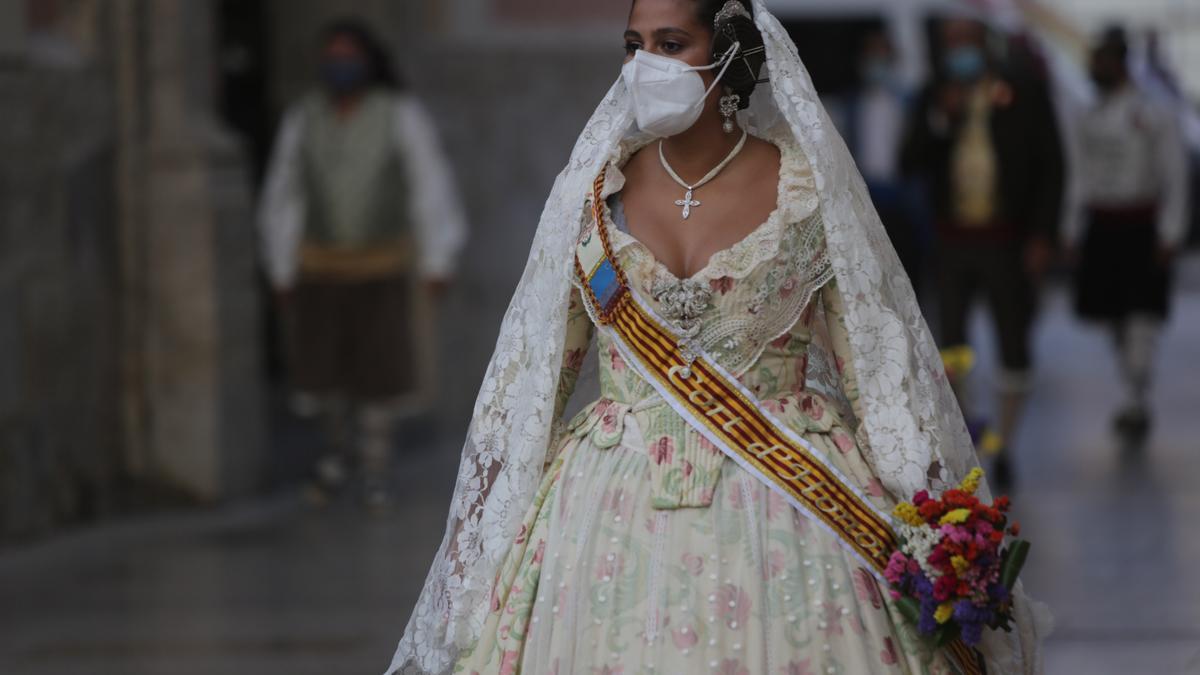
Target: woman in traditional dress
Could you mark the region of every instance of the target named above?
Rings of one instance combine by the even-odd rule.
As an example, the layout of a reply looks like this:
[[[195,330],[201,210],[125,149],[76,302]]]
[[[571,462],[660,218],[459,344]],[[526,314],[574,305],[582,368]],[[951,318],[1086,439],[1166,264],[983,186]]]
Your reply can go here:
[[[986,634],[980,650],[931,650],[897,611],[879,575],[876,518],[921,489],[940,491],[975,465],[972,446],[907,278],[867,197],[866,188],[823,109],[787,34],[759,0],[634,0],[626,36],[627,55],[622,75],[591,119],[550,196],[525,272],[508,312],[476,406],[443,545],[388,673],[728,673],[733,674],[874,673],[1036,672],[1041,623],[1018,588],[1016,632]],[[600,397],[564,424],[559,420],[590,349],[599,361]]]

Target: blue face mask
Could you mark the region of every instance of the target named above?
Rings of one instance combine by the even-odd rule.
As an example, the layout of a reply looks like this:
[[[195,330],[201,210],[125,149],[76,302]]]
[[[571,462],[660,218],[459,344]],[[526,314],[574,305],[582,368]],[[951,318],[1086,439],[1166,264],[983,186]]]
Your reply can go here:
[[[875,58],[871,58],[864,63],[861,73],[864,83],[868,85],[886,88],[890,88],[893,81],[893,69],[890,62],[885,59]]]
[[[944,66],[948,75],[955,80],[966,82],[973,82],[984,75],[987,65],[983,51],[977,46],[962,46],[951,49],[947,52],[944,59]]]
[[[349,60],[331,60],[323,63],[321,67],[322,78],[328,88],[335,94],[349,94],[362,88],[367,82],[367,68],[365,64],[359,61]]]

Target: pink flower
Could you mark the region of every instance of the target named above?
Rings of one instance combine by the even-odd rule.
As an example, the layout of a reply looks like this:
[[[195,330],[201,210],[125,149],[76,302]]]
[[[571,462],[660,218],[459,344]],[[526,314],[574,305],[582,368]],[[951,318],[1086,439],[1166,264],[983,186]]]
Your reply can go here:
[[[546,543],[544,540],[539,540],[539,541],[532,560],[533,563],[540,563],[543,561]]]
[[[528,526],[527,524],[523,523],[518,533],[514,542],[515,545],[520,545],[524,543],[526,539]]]
[[[519,652],[515,650],[507,650],[503,652],[500,668],[501,675],[512,675],[516,672],[518,663]]]
[[[715,445],[703,436],[700,436],[698,441],[700,448],[709,452],[714,455],[720,452],[716,445]]]
[[[834,432],[832,435],[832,439],[839,451],[843,454],[848,453],[855,448],[855,443],[852,437],[845,433],[839,430]]]
[[[694,466],[690,461],[686,460],[682,460],[681,465],[683,472],[684,477],[686,478],[690,477],[694,470]]]
[[[606,406],[605,410],[600,419],[601,428],[604,434],[613,434],[617,429],[620,420],[618,412],[615,408],[615,406]]]
[[[769,411],[778,414],[783,414],[786,409],[788,401],[787,397],[783,397],[781,398],[777,398],[767,399],[762,401],[763,407]]]
[[[883,601],[875,578],[865,569],[861,567],[853,571],[853,584],[858,598],[861,602],[868,603],[874,608],[878,609],[882,607]]]
[[[807,386],[808,353],[805,353],[795,360],[794,373],[796,381],[794,389],[798,392],[803,392]]]
[[[866,490],[869,495],[875,497],[883,497],[885,494],[885,490],[881,481],[877,478],[871,478],[866,485]]]
[[[841,607],[833,602],[827,601],[822,604],[822,618],[825,624],[823,629],[826,637],[837,635],[842,635],[844,632],[841,622],[843,616]]]
[[[965,544],[969,542],[974,538],[972,532],[966,528],[951,524],[946,524],[941,526],[940,530],[944,537],[957,544]]]
[[[730,504],[733,509],[740,510],[747,507],[744,491],[740,489],[732,489],[727,492]],[[758,501],[758,493],[750,491],[750,499],[752,503]]]
[[[899,584],[908,570],[909,560],[905,554],[899,551],[892,552],[892,554],[884,571],[884,576],[891,584]]]
[[[710,280],[709,284],[712,291],[723,295],[729,292],[734,286],[734,280],[728,276],[723,276],[719,278]]]
[[[751,605],[751,601],[747,593],[741,588],[733,584],[722,584],[715,594],[715,598],[710,604],[712,613],[717,616],[731,629],[736,629],[742,626],[749,615]]]
[[[769,551],[764,562],[764,576],[769,579],[773,578],[782,572],[786,566],[786,557],[782,551],[777,549]]]
[[[610,490],[606,490],[601,497],[601,508],[606,511],[620,511],[624,503],[625,491],[622,487]]]
[[[704,567],[704,557],[700,555],[688,553],[684,553],[682,557],[682,565],[688,572],[694,576],[702,574]]]
[[[813,420],[821,420],[824,416],[825,410],[821,401],[816,396],[806,396],[801,399],[801,410]]]
[[[668,436],[663,436],[651,444],[649,450],[649,455],[656,465],[670,464],[674,453],[674,447],[673,440]]]
[[[610,346],[609,351],[611,371],[618,373],[622,373],[626,368],[626,364],[615,346]]]
[[[511,625],[507,624],[501,626],[498,633],[500,640],[507,640],[507,639],[511,632]]]
[[[749,675],[749,670],[745,667],[736,659],[725,659],[720,664],[713,672],[719,675]]]
[[[568,351],[564,360],[564,367],[571,370],[577,370],[581,369],[585,358],[586,350],[582,348],[579,348]]]
[[[783,349],[788,345],[792,338],[791,334],[787,334],[785,333],[771,342],[770,346],[776,349]]]
[[[794,277],[788,277],[779,288],[780,297],[787,298],[795,292],[799,284],[798,280]]]
[[[857,615],[852,615],[848,617],[847,622],[853,632],[857,635],[862,635],[866,633],[865,628]]]
[[[803,326],[807,327],[811,325],[815,312],[815,307],[818,303],[809,302],[803,311],[799,320],[799,323]]]
[[[624,557],[619,554],[602,554],[599,562],[596,566],[596,577],[597,581],[603,581],[610,580],[617,577],[623,572],[624,566]]]
[[[694,630],[686,626],[672,631],[672,640],[677,649],[688,649],[695,645],[698,641],[698,637]]]
[[[891,637],[885,637],[884,642],[884,648],[881,653],[881,659],[883,664],[888,665],[896,665],[899,661],[897,652]]]
[[[788,664],[781,669],[783,675],[812,675],[811,664],[811,660],[806,658],[800,661],[789,661]]]

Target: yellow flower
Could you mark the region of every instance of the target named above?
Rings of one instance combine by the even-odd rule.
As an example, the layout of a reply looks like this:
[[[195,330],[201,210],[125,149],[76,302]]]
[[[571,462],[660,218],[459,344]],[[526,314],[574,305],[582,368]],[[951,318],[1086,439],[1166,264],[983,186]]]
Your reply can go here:
[[[1005,447],[1005,439],[998,433],[994,430],[986,429],[980,439],[979,446],[980,452],[987,456],[994,456],[999,454]]]
[[[973,369],[975,361],[975,355],[973,351],[969,346],[963,345],[941,350],[942,359],[945,369],[950,375],[952,379],[958,379],[964,376]]]
[[[974,494],[977,490],[984,473],[981,468],[975,467],[970,471],[966,477],[960,484],[959,489],[968,494]]]
[[[971,510],[966,508],[959,508],[948,512],[940,519],[939,524],[959,524],[965,522],[971,514]]]
[[[894,507],[893,514],[900,520],[910,525],[917,526],[924,524],[924,520],[920,516],[917,507],[908,502],[901,502]]]
[[[940,624],[946,623],[953,616],[953,604],[949,602],[946,602],[939,605],[936,610],[934,616],[935,620]]]
[[[963,557],[955,554],[951,559],[952,566],[957,574],[960,575],[964,574],[970,567],[970,563]]]

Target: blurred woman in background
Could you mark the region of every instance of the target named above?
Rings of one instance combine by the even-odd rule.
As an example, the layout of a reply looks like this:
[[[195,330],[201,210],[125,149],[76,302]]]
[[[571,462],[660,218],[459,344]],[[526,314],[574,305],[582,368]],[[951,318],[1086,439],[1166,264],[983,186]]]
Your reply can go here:
[[[316,468],[315,488],[319,497],[341,486],[347,477],[346,456],[356,446],[365,468],[367,501],[371,506],[383,506],[387,499],[387,474],[396,423],[403,411],[426,402],[431,379],[429,298],[441,292],[454,274],[455,262],[467,232],[447,161],[437,143],[435,127],[419,102],[400,85],[386,52],[365,25],[350,19],[332,23],[323,33],[320,60],[320,85],[288,110],[276,141],[259,210],[265,266],[286,318],[290,377],[301,411],[319,414],[325,422],[329,449]]]

